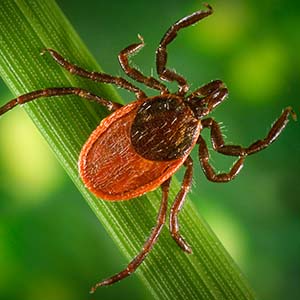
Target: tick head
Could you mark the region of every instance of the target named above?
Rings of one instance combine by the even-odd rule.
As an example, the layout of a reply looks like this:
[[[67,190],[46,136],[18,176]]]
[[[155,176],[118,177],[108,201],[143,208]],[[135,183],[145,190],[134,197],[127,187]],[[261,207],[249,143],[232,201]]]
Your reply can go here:
[[[223,82],[219,80],[215,80],[203,86],[196,90],[187,97],[185,101],[193,111],[196,118],[201,119],[206,116],[220,104],[228,95],[228,91]]]

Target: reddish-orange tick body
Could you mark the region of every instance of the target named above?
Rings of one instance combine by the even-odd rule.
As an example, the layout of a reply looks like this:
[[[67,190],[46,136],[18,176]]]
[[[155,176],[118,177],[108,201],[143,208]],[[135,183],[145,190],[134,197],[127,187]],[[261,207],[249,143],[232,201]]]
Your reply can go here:
[[[143,261],[156,242],[166,219],[169,188],[172,175],[182,166],[186,167],[181,188],[176,197],[170,211],[170,233],[178,245],[187,253],[193,252],[179,232],[178,215],[192,183],[193,163],[190,153],[197,143],[198,153],[201,166],[208,180],[216,182],[227,182],[233,179],[242,168],[245,157],[266,148],[277,138],[286,125],[290,114],[295,120],[296,116],[289,106],[285,109],[273,125],[266,137],[253,143],[247,147],[225,144],[219,125],[213,118],[204,118],[227,97],[228,91],[223,82],[219,80],[212,81],[188,94],[189,86],[184,78],[166,67],[167,59],[167,45],[173,41],[180,30],[191,25],[212,14],[212,8],[206,4],[207,10],[196,12],[178,21],[170,27],[161,40],[156,52],[156,67],[159,78],[164,81],[177,82],[179,87],[177,93],[171,93],[163,83],[153,77],[147,77],[129,64],[128,57],[141,49],[144,45],[143,38],[139,36],[140,42],[129,46],[120,52],[119,61],[122,68],[129,77],[159,91],[159,96],[148,98],[143,91],[125,79],[107,74],[87,71],[67,61],[58,53],[51,49],[46,49],[42,52],[49,52],[56,62],[71,73],[100,82],[114,84],[135,93],[138,100],[125,106],[75,87],[49,88],[31,92],[12,100],[0,108],[0,116],[17,105],[43,97],[74,94],[89,101],[95,101],[104,106],[113,113],[103,120],[91,135],[83,147],[78,162],[81,177],[86,187],[99,198],[111,201],[127,200],[139,196],[160,186],[162,190],[162,200],[155,227],[139,253],[123,271],[95,285],[90,292],[94,292],[97,287],[111,284],[132,274]],[[201,135],[201,130],[206,128],[210,130],[213,149],[221,154],[239,157],[228,173],[217,174],[209,162],[209,152],[205,141]]]
[[[130,199],[141,195],[156,188],[173,175],[186,159],[197,140],[200,130],[200,121],[195,118],[190,108],[181,103],[182,109],[178,109],[181,99],[177,97],[160,96],[134,102],[121,108],[102,121],[90,137],[82,149],[79,160],[80,174],[85,184],[94,194],[103,199],[113,201]],[[151,143],[151,137],[159,138],[165,145],[160,145],[156,154],[163,157],[155,159],[148,156],[155,155]],[[139,130],[133,126],[141,117],[148,129],[143,136]],[[175,145],[181,137],[184,141],[184,150],[182,145]],[[132,143],[134,133],[140,142]],[[169,158],[163,158],[167,150],[162,148],[168,148]],[[151,106],[155,106],[155,111],[151,110]],[[157,146],[160,142],[154,141]]]

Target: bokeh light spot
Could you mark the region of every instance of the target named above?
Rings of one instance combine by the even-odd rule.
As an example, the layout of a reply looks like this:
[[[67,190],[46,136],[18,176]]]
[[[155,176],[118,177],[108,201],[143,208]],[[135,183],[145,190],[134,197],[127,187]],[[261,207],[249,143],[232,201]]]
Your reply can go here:
[[[229,50],[238,42],[248,27],[249,21],[251,18],[249,11],[245,6],[245,3],[226,1],[226,3],[219,2],[215,5],[213,5],[214,10],[213,17],[211,16],[201,22],[201,25],[197,25],[190,28],[185,33],[191,48],[192,47],[203,50],[212,55],[220,54]],[[191,10],[199,10],[199,5]]]
[[[0,158],[2,171],[1,180],[1,185],[3,185],[3,189],[12,194],[18,199],[26,200],[28,203],[37,201],[43,197],[40,196],[48,194],[51,191],[61,182],[63,178],[61,168],[46,144],[30,120],[23,111],[16,109],[14,112],[2,118],[0,125]]]
[[[51,278],[45,278],[37,277],[32,279],[26,291],[27,295],[26,299],[39,299],[50,300],[54,299],[59,300],[68,300],[75,299],[76,297],[71,289],[66,286],[66,284],[58,279]]]
[[[271,38],[267,40],[259,41],[254,45],[245,49],[245,51],[235,58],[232,63],[230,71],[232,80],[232,89],[240,94],[241,99],[253,102],[264,101],[269,101],[279,93],[283,86],[286,69],[287,58],[283,46],[277,41]]]
[[[240,223],[231,216],[229,216],[227,212],[219,207],[214,206],[209,209],[207,206],[206,210],[205,217],[208,222],[213,230],[220,240],[226,249],[238,264],[243,267],[247,266],[247,239],[246,241],[247,234],[242,227]]]

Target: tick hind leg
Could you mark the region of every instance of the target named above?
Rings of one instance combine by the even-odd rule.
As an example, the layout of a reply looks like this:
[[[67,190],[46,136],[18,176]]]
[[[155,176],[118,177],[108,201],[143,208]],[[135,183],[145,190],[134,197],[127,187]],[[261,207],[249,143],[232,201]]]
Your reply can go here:
[[[172,236],[177,243],[180,247],[183,250],[188,253],[192,253],[192,249],[191,248],[180,234],[179,232],[178,215],[180,211],[185,200],[187,194],[190,188],[192,183],[193,169],[193,162],[191,158],[192,157],[188,157],[184,163],[184,165],[186,169],[181,187],[180,191],[179,191],[171,208],[170,217],[170,231]]]
[[[64,57],[54,50],[49,48],[47,48],[42,51],[42,56],[47,51],[57,63],[72,74],[74,74],[86,78],[93,80],[93,81],[105,83],[117,85],[118,87],[126,89],[136,94],[137,99],[143,98],[147,98],[144,92],[123,78],[114,76],[104,73],[88,71],[78,66],[67,61]]]
[[[152,230],[151,234],[143,246],[141,251],[128,265],[125,269],[113,276],[103,281],[98,283],[91,289],[91,293],[94,293],[97,288],[103,286],[112,284],[125,278],[132,274],[144,260],[153,247],[156,242],[158,238],[162,228],[165,223],[168,201],[169,188],[170,184],[170,179],[166,180],[161,186],[162,190],[162,199],[159,212],[157,218],[156,226]]]
[[[210,128],[211,132],[211,137],[213,148],[216,151],[225,155],[234,156],[244,156],[253,154],[262,150],[267,147],[277,139],[282,131],[285,127],[288,122],[289,115],[291,115],[294,120],[296,120],[296,115],[293,111],[291,107],[287,107],[281,114],[277,120],[275,121],[267,135],[264,139],[258,140],[247,147],[243,147],[238,145],[226,145],[223,138],[222,133],[218,124],[214,119],[210,118],[205,119],[202,121],[202,125],[205,129],[205,127]]]
[[[125,73],[132,78],[137,81],[143,83],[147,86],[154,89],[160,90],[162,94],[168,92],[167,87],[163,84],[154,78],[152,77],[147,77],[143,75],[140,71],[130,66],[129,62],[128,57],[137,53],[140,49],[144,47],[144,41],[142,37],[143,36],[138,35],[139,40],[140,38],[140,43],[133,44],[122,50],[118,56],[120,64]]]
[[[173,41],[177,35],[178,31],[181,29],[189,26],[196,23],[202,19],[210,15],[213,11],[211,6],[207,4],[204,5],[209,9],[206,11],[198,11],[190,15],[183,18],[170,27],[163,37],[156,52],[156,60],[157,72],[159,76],[162,80],[169,81],[177,81],[179,88],[178,94],[183,95],[188,91],[189,87],[186,80],[181,76],[174,71],[166,68],[167,58],[167,45]]]
[[[75,88],[71,87],[69,88],[51,88],[43,89],[31,92],[20,96],[10,101],[6,104],[0,108],[0,116],[16,106],[29,102],[42,97],[49,97],[74,94],[79,96],[90,101],[98,102],[100,104],[104,106],[109,110],[113,111],[123,106],[121,104],[111,101],[105,99],[89,92],[89,91],[79,88]]]

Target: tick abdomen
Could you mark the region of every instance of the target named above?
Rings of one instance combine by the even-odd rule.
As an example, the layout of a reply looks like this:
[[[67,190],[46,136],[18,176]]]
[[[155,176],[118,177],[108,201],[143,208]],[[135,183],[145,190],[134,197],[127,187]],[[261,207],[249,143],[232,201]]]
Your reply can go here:
[[[178,158],[163,161],[159,160],[152,160],[141,156],[133,145],[132,140],[132,129],[137,111],[143,111],[144,105],[147,101],[138,101],[123,107],[106,118],[94,131],[84,146],[80,156],[80,174],[86,186],[98,196],[106,200],[124,200],[136,197],[148,191],[156,188],[176,172],[188,155],[190,151],[184,150]],[[200,123],[198,121],[193,133],[194,140],[190,143],[190,150],[196,142],[200,129]],[[154,146],[152,141],[147,147]],[[152,127],[150,128],[155,128],[154,123],[151,121]],[[150,110],[157,106],[152,104]],[[189,118],[187,124],[193,123]],[[182,119],[180,112],[177,118]],[[186,108],[179,108],[182,112]],[[151,134],[145,133],[148,137]],[[167,118],[168,122],[172,122]]]

